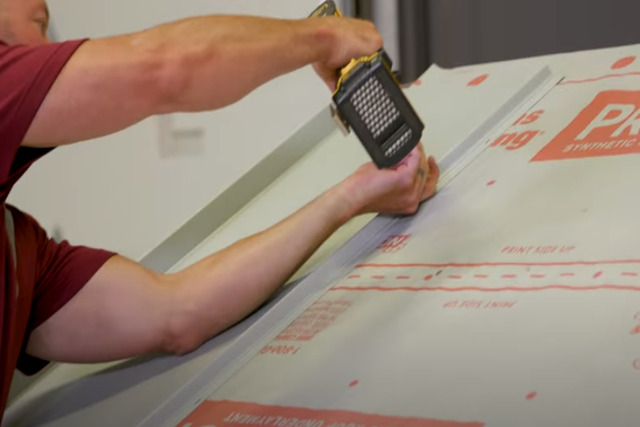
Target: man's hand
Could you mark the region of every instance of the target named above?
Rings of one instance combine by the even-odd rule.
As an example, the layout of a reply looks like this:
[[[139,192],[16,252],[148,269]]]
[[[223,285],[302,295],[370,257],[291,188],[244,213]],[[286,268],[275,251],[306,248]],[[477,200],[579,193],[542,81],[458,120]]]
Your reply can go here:
[[[440,173],[438,165],[433,157],[426,158],[422,145],[420,143],[403,161],[391,169],[379,170],[374,164],[369,163],[362,166],[342,184],[350,195],[348,199],[352,201],[355,214],[374,212],[393,214],[412,214],[416,212],[420,203],[434,195]]]
[[[308,18],[321,21],[324,27],[324,34],[328,40],[330,48],[329,53],[326,59],[313,64],[314,69],[332,91],[335,90],[339,69],[347,64],[351,59],[372,54],[382,47],[383,41],[381,36],[376,29],[373,23],[364,20],[342,17],[332,17]]]

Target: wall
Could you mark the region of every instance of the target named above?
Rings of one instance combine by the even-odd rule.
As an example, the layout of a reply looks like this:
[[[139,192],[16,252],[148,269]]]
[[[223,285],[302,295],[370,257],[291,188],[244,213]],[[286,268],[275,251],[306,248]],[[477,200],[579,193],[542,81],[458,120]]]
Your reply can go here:
[[[37,163],[17,185],[9,200],[32,214],[49,230],[60,234],[74,243],[108,248],[138,260],[253,166],[329,102],[330,94],[308,66],[265,85],[234,105],[215,112],[150,118],[120,133],[97,140],[58,149]],[[155,24],[188,16],[207,13],[246,14],[296,18],[305,16],[319,3],[315,0],[271,0],[267,2],[252,0],[191,0],[185,3],[166,0],[108,0],[52,0],[50,4],[55,32],[59,39],[102,36],[138,30]]]
[[[432,61],[444,67],[453,67],[476,63],[491,62],[550,54],[617,46],[640,43],[640,27],[637,23],[637,17],[640,12],[640,2],[624,0],[540,0],[532,1],[494,0],[471,1],[467,0],[429,0],[430,53]]]

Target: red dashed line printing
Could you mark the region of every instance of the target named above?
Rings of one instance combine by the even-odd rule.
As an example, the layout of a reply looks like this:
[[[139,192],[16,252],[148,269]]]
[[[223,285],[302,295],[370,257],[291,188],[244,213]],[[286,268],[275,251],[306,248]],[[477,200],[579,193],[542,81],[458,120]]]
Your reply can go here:
[[[583,266],[592,265],[632,264],[640,264],[640,259],[622,259],[618,260],[582,261],[548,262],[495,262],[473,263],[387,263],[381,263],[359,264],[354,267],[358,269],[365,268],[397,268],[420,267],[445,268],[450,267],[484,267],[507,266],[574,266],[579,265]]]
[[[443,291],[450,292],[471,291],[494,292],[513,291],[517,292],[528,291],[538,291],[555,289],[560,290],[587,291],[598,290],[617,290],[640,291],[640,286],[612,285],[581,286],[561,285],[545,285],[547,286],[525,287],[509,287],[491,288],[470,286],[466,287],[395,287],[373,286],[338,286],[330,289],[330,291],[371,291],[408,291],[412,292],[425,291]]]
[[[513,279],[518,277],[518,274],[507,273],[499,275],[501,279]],[[624,277],[636,277],[640,276],[639,272],[621,272],[620,275]],[[549,277],[545,274],[533,273],[529,275],[530,278],[539,279]],[[491,277],[489,274],[473,274],[472,277],[478,279],[487,279]],[[447,278],[459,280],[464,278],[464,275],[455,274],[447,275]],[[567,272],[558,274],[559,277],[575,277],[577,273]],[[397,275],[394,279],[401,280],[409,280],[413,277],[409,275]],[[380,280],[388,278],[384,275],[373,275],[370,279]],[[347,276],[347,279],[362,279],[361,275],[354,274]],[[435,277],[432,273],[428,275],[424,276],[422,280],[427,281],[431,280]],[[591,277],[596,278],[600,277],[605,273],[602,271],[598,271]]]

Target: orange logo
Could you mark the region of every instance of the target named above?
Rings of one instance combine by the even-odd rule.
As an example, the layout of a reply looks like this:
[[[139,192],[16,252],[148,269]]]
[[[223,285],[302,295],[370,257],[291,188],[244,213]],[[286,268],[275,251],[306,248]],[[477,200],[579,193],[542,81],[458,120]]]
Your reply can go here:
[[[533,157],[531,161],[541,161],[617,155],[636,153],[640,153],[640,91],[606,91],[598,94],[590,104],[561,132],[537,154]]]

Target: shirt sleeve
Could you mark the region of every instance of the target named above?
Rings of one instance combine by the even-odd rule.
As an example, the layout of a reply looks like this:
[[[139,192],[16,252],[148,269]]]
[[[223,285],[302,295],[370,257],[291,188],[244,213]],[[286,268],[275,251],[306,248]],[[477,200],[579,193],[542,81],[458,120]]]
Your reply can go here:
[[[77,294],[98,271],[115,253],[109,251],[81,246],[75,246],[66,241],[58,242],[48,236],[46,232],[32,217],[27,214],[20,212],[16,220],[16,226],[22,227],[21,234],[26,237],[21,243],[28,241],[36,258],[25,257],[32,266],[34,273],[34,288],[28,327],[25,336],[25,346],[32,331],[52,316]],[[33,374],[46,366],[47,362],[26,354],[23,350],[18,363],[18,368],[25,374]]]
[[[4,182],[11,173],[17,151],[35,116],[51,87],[67,62],[76,50],[85,40],[73,41],[36,46],[8,46],[0,43],[0,136],[0,182]]]

